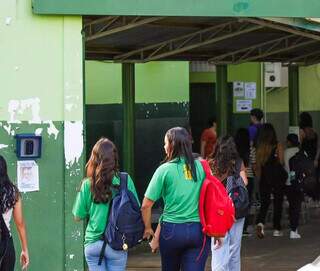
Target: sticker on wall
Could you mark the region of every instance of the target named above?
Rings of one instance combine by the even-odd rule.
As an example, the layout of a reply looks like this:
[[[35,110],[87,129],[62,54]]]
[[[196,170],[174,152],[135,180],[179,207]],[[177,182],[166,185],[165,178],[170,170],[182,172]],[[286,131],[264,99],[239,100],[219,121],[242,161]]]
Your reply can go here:
[[[236,97],[244,97],[245,92],[244,89],[244,82],[236,81],[234,82],[233,83],[233,96]]]
[[[236,108],[237,112],[249,112],[252,108],[252,100],[237,100],[236,104]]]
[[[245,99],[256,99],[256,82],[246,82],[245,85]]]
[[[39,170],[38,166],[35,161],[31,160],[27,160],[29,161],[18,161],[17,164],[17,180],[18,188],[20,192],[28,192],[39,191]]]

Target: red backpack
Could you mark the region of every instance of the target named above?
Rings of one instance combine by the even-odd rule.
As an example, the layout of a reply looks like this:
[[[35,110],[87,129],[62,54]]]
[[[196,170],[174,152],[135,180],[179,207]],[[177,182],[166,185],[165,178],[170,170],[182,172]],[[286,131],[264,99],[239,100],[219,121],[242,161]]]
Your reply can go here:
[[[205,172],[206,176],[201,189],[200,193],[199,206],[199,210],[200,220],[203,228],[202,229],[203,233],[211,237],[224,237],[231,228],[235,221],[235,211],[233,203],[231,199],[228,195],[226,190],[222,183],[215,177],[211,174],[211,170],[207,161],[205,160],[201,160],[201,163]]]

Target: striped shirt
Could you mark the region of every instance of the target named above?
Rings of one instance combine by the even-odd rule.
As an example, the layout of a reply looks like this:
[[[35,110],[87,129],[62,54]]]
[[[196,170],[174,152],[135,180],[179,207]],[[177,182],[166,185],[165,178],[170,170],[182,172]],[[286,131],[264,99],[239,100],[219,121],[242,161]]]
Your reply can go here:
[[[251,143],[250,147],[249,164],[247,168],[247,177],[250,178],[254,178],[255,176],[254,170],[253,167],[256,163],[256,149]]]

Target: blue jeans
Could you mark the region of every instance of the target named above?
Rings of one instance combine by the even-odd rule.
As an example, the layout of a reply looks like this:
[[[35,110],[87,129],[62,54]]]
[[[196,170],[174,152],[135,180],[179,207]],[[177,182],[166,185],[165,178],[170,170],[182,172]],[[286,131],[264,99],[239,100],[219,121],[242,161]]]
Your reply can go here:
[[[200,223],[180,223],[182,224],[164,222],[161,224],[160,241],[160,250],[162,267],[162,271],[179,271],[180,269],[183,271],[205,271],[205,265],[210,249],[211,240],[202,233],[201,228],[202,228]]]
[[[127,259],[127,252],[123,251],[119,251],[112,249],[108,244],[106,247],[103,260],[100,266],[98,265],[101,249],[104,241],[99,240],[94,243],[90,244],[85,247],[85,257],[90,271],[125,271],[126,267]]]
[[[241,262],[240,258],[241,242],[244,223],[245,217],[237,220],[225,237],[221,248],[215,249],[212,241],[212,271],[241,271]]]

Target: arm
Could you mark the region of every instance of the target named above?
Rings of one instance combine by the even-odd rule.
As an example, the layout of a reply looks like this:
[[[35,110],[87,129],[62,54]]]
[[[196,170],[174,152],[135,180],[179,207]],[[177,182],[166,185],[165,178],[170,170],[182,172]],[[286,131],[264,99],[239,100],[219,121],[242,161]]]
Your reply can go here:
[[[246,171],[246,169],[243,162],[242,162],[241,166],[240,175],[244,182],[246,186],[248,185],[248,181]]]
[[[317,152],[316,154],[314,163],[316,168],[320,167],[319,166],[320,154],[320,141],[318,137],[318,141]]]
[[[23,270],[27,268],[29,264],[29,257],[27,241],[25,222],[23,217],[22,206],[21,198],[19,198],[19,199],[15,205],[13,211],[13,216],[14,220],[18,233],[21,245],[21,250],[20,261]]]
[[[154,236],[154,233],[151,226],[151,214],[152,206],[154,205],[154,201],[151,200],[145,197],[143,201],[141,209],[142,215],[143,220],[145,227],[143,238],[145,239],[149,239],[152,236]]]
[[[159,247],[159,243],[161,227],[160,222],[157,226],[156,231],[150,243],[149,244],[153,253],[155,253]]]
[[[200,153],[201,157],[205,159],[206,158],[205,155],[205,151],[206,141],[201,140],[201,144]]]
[[[281,143],[278,143],[277,149],[278,159],[279,157],[279,161],[283,166],[284,164],[284,149]]]

